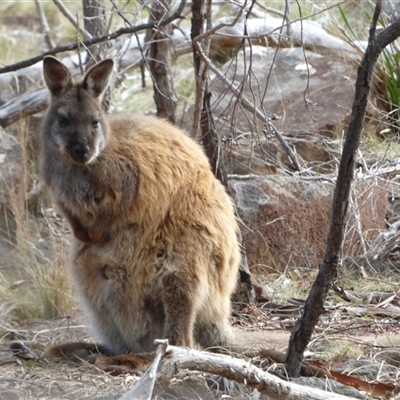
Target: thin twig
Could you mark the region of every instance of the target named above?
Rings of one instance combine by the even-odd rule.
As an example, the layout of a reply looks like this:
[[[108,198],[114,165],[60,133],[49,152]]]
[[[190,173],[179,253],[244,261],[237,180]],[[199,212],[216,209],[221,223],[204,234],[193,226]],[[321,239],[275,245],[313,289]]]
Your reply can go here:
[[[91,39],[92,37],[93,36],[82,27],[78,24],[75,18],[62,2],[61,0],[53,0],[54,4],[57,6],[60,11],[68,20],[82,36],[86,39]]]
[[[192,129],[192,134],[195,138],[199,129],[201,111],[203,102],[205,87],[205,79],[209,64],[204,60],[208,58],[208,54],[210,43],[210,36],[217,32],[219,30],[225,27],[231,27],[235,26],[241,17],[247,5],[247,0],[245,0],[243,4],[234,19],[228,23],[221,23],[201,34],[193,38],[193,44],[196,49],[200,46],[200,42],[204,40],[204,45],[198,54],[204,63],[199,69],[196,79],[197,83],[195,101]],[[209,27],[209,18],[207,21]],[[203,53],[205,57],[201,57]]]
[[[358,194],[355,188],[353,186],[349,197],[349,204],[353,214],[353,216],[355,220],[355,227],[357,234],[359,237],[360,244],[363,252],[364,254],[366,251],[366,245],[363,237],[362,230],[361,218],[361,214],[358,202]]]
[[[268,126],[270,127],[286,152],[287,152],[297,171],[302,171],[302,167],[301,167],[297,157],[279,131],[270,120],[266,117],[264,113],[262,112],[243,95],[240,90],[221,73],[218,68],[213,65],[211,61],[204,52],[201,46],[200,41],[225,26],[231,26],[224,24],[219,24],[211,30],[200,35],[193,39],[193,43],[199,55],[210,70],[214,72],[222,81],[248,111],[252,112]]]
[[[273,132],[286,152],[287,152],[297,171],[302,171],[302,168],[298,160],[297,156],[290,147],[280,132],[270,120],[266,117],[264,113],[248,100],[245,95],[243,95],[235,85],[231,82],[210,62],[209,68],[217,75],[232,92],[240,101],[244,108],[253,113],[269,127]]]
[[[35,2],[37,9],[40,22],[41,28],[44,34],[44,37],[47,45],[49,49],[53,48],[55,45],[53,41],[52,40],[50,33],[50,29],[44,10],[42,6],[41,0],[35,0]]]

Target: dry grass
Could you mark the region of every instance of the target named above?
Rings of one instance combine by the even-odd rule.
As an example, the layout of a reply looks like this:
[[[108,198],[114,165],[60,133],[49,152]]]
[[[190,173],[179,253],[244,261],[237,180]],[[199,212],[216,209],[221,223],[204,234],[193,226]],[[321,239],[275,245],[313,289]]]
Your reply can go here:
[[[11,244],[11,250],[0,260],[0,300],[11,312],[13,318],[21,321],[30,318],[52,318],[68,313],[75,307],[76,303],[71,291],[66,266],[66,256],[68,245],[65,241],[49,236],[45,238],[38,237],[38,232],[34,230],[20,230],[17,245]],[[36,229],[41,226],[43,230],[47,230],[42,221],[35,219],[31,219],[27,222],[35,226],[31,229]]]

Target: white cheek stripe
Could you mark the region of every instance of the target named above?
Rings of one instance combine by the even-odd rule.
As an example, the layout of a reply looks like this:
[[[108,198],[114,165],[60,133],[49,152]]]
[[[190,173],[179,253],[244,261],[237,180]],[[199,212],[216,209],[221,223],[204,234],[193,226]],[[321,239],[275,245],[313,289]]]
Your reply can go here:
[[[95,148],[94,149],[93,155],[91,157],[86,163],[87,164],[91,163],[93,161],[97,158],[100,153],[101,149],[102,151],[104,147],[104,140],[102,136],[101,139],[102,140],[97,140],[94,144]]]
[[[97,145],[95,149],[95,150],[92,156],[91,157],[85,164],[89,164],[95,160],[99,154],[99,150]]]

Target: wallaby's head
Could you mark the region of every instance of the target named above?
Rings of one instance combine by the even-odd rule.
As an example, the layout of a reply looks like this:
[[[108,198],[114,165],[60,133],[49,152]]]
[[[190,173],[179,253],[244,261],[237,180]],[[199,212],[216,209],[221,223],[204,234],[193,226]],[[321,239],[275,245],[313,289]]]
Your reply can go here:
[[[55,58],[49,56],[44,58],[43,63],[44,80],[51,94],[50,105],[44,124],[44,134],[45,146],[53,146],[64,157],[76,164],[83,165],[90,163],[97,157],[104,148],[107,142],[109,130],[105,114],[101,104],[104,93],[108,87],[113,68],[113,60],[107,59],[91,67],[79,81],[75,81],[67,67]]]

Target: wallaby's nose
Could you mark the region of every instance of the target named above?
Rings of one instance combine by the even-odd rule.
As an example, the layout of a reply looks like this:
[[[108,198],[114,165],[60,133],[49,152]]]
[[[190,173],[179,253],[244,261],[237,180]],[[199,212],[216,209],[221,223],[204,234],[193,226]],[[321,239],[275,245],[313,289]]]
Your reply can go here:
[[[76,143],[71,144],[69,147],[70,154],[73,160],[77,162],[78,163],[85,163],[89,158],[90,149],[88,145],[76,142]]]

